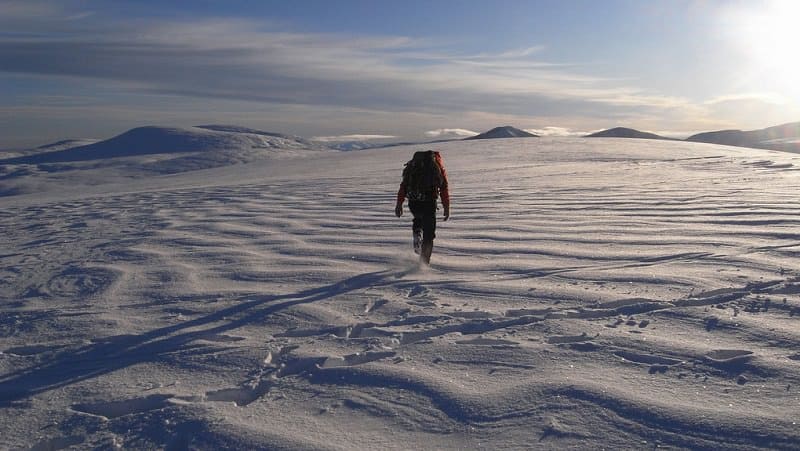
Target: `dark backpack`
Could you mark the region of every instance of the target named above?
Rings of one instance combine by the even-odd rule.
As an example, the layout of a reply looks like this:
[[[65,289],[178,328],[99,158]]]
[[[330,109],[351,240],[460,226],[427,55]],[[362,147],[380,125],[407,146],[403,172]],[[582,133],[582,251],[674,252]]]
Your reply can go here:
[[[419,151],[415,153],[411,160],[407,163],[403,172],[403,179],[406,184],[406,193],[409,200],[416,201],[427,201],[436,200],[437,196],[437,189],[443,184],[443,177],[441,169],[435,158],[434,151],[431,150],[427,151]]]

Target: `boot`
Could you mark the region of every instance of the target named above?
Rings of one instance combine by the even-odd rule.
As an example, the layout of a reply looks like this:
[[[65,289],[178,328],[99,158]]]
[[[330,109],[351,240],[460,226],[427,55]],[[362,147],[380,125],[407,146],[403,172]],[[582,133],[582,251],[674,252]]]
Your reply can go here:
[[[433,241],[424,241],[421,246],[420,261],[426,264],[430,264],[430,260],[433,248]]]

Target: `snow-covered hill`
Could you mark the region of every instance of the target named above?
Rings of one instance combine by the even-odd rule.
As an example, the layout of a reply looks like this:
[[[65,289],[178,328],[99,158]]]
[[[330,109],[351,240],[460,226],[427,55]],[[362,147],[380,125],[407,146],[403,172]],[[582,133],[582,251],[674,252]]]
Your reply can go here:
[[[150,174],[169,174],[242,164],[258,161],[301,157],[316,153],[333,151],[335,149],[297,137],[228,125],[204,125],[190,128],[175,128],[152,126],[135,128],[112,138],[96,142],[64,141],[23,153],[0,155],[0,197],[48,190],[47,186],[76,185],[94,185],[112,182],[116,179],[137,178]]]
[[[502,126],[500,127],[496,127],[488,131],[475,136],[464,138],[464,140],[498,139],[509,138],[516,138],[539,137],[536,135],[519,129],[512,126]]]
[[[748,131],[736,130],[724,130],[700,133],[689,137],[687,141],[719,144],[786,151],[800,153],[800,122],[794,122],[761,129]]]
[[[585,137],[590,138],[627,138],[650,139],[660,139],[667,140],[668,138],[655,134],[624,127],[617,127],[605,130],[604,130],[590,134]]]
[[[170,153],[193,152],[206,152],[224,150],[240,150],[244,151],[259,150],[281,151],[316,148],[313,144],[299,138],[238,127],[209,125],[189,128],[173,128],[154,126],[138,127],[109,139],[91,144],[35,154],[30,156],[0,162],[7,164],[31,164],[71,162]]]
[[[64,172],[34,193],[0,198],[0,449],[795,449],[800,441],[796,418],[800,373],[800,271],[799,156],[777,152],[670,141],[539,138],[439,143],[450,176],[453,203],[451,220],[439,223],[431,269],[419,268],[411,251],[410,216],[394,217],[394,198],[404,161],[424,145],[355,152],[316,152],[302,158],[265,160],[192,172],[101,180],[105,167]],[[19,177],[35,185],[46,173]]]

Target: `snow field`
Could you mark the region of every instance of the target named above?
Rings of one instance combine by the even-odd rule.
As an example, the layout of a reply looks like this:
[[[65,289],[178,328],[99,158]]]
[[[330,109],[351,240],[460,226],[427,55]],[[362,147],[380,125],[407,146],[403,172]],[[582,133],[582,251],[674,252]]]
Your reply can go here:
[[[0,199],[4,246],[0,254],[0,447],[49,449],[105,447],[191,449],[356,449],[687,448],[794,449],[797,445],[800,290],[796,261],[798,246],[797,156],[785,153],[699,144],[636,140],[540,138],[439,144],[452,182],[452,220],[439,223],[431,269],[418,266],[411,251],[410,213],[395,219],[392,208],[402,166],[417,146],[269,161],[93,186],[80,185],[92,168],[64,173],[48,191]]]

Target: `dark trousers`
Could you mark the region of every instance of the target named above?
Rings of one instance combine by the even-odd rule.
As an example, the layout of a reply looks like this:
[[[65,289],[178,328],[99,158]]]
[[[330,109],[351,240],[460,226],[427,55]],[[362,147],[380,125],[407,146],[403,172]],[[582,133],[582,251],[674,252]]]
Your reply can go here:
[[[413,216],[412,230],[416,233],[420,229],[422,230],[423,242],[428,243],[432,243],[435,237],[436,223],[436,201],[409,201],[409,208]]]

